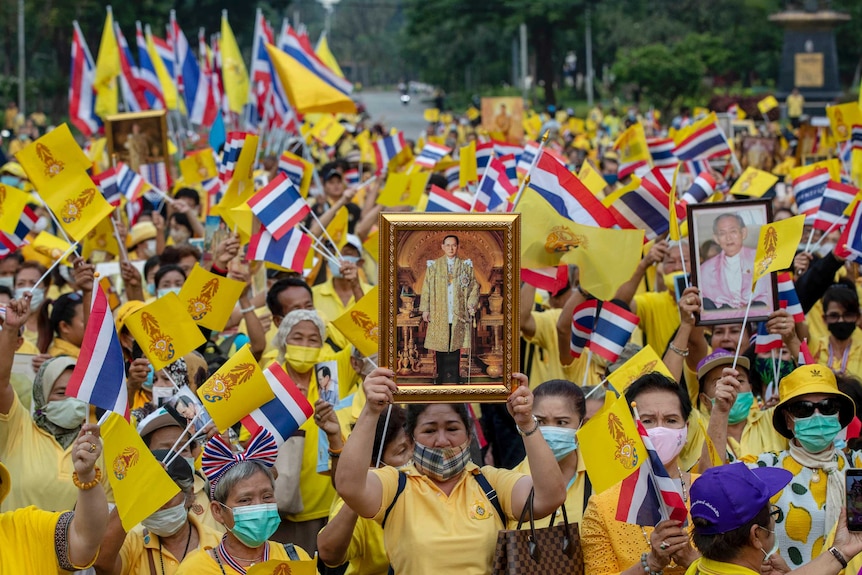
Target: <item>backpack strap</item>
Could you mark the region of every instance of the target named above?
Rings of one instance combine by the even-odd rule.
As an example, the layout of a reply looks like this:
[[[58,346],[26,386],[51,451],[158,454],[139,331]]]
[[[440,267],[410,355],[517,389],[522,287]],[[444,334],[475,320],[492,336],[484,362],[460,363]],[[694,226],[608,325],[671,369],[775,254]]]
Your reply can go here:
[[[496,491],[484,475],[477,469],[473,474],[475,479],[485,494],[490,503],[494,506],[505,529],[507,523],[505,514],[499,501],[498,496]]]
[[[297,561],[301,559],[300,558],[297,552],[294,544],[290,543],[284,543],[283,546],[287,554],[289,559],[293,561]]]
[[[407,478],[406,473],[399,471],[398,474],[398,482],[396,492],[390,504],[385,511],[384,517],[381,523],[381,527],[384,528],[389,516],[402,492],[403,492],[406,486]]]

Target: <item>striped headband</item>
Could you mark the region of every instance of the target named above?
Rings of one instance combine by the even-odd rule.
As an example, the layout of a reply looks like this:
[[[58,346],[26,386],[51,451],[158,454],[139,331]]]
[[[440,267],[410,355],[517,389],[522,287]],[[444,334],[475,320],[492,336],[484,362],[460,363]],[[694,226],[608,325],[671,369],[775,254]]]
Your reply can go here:
[[[257,461],[268,467],[274,466],[278,452],[278,446],[273,436],[265,428],[261,427],[248,443],[245,451],[240,453],[234,453],[229,445],[218,434],[209,440],[205,446],[202,458],[202,469],[210,483],[210,494],[213,498],[216,486],[227,470],[244,461]]]

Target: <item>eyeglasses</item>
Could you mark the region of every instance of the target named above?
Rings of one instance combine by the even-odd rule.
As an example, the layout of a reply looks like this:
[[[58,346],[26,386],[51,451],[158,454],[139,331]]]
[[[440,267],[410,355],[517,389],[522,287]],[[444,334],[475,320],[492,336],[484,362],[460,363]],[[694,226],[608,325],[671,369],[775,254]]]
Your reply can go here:
[[[856,322],[859,317],[859,313],[850,311],[851,312],[838,313],[832,312],[825,314],[825,318],[827,323],[834,323],[842,321],[849,322]]]
[[[776,505],[772,504],[770,504],[769,509],[770,507],[770,511],[769,515],[775,519],[776,521],[780,518],[781,514],[782,513],[780,508]]]
[[[831,398],[827,398],[815,403],[808,401],[801,401],[790,404],[786,407],[787,411],[795,418],[800,419],[811,417],[816,410],[822,415],[836,415],[840,410],[841,404],[837,399]]]

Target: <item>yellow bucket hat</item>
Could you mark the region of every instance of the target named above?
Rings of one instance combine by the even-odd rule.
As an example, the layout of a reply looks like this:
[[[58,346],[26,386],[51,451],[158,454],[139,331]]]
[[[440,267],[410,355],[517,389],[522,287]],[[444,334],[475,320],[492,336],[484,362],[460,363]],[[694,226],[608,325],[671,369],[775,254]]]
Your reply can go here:
[[[120,333],[125,326],[126,322],[130,316],[144,307],[145,307],[145,303],[137,300],[131,300],[118,307],[115,313],[115,326],[118,334]]]
[[[841,401],[841,405],[838,418],[843,429],[855,418],[855,405],[851,398],[838,390],[836,378],[834,374],[828,367],[816,364],[810,364],[799,367],[781,380],[779,386],[779,402],[774,409],[773,418],[773,426],[780,434],[789,439],[794,437],[792,431],[787,427],[784,415],[785,408],[803,395],[819,393],[832,395]]]

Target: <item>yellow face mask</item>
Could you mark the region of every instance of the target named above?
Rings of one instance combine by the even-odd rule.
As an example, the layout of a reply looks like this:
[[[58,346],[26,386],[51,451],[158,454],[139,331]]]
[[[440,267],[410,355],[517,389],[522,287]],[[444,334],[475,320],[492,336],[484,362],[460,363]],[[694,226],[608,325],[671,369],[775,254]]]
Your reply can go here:
[[[320,354],[321,348],[309,347],[286,344],[285,362],[298,373],[306,373],[312,369],[317,362]]]

